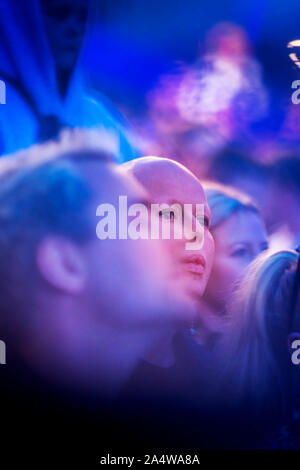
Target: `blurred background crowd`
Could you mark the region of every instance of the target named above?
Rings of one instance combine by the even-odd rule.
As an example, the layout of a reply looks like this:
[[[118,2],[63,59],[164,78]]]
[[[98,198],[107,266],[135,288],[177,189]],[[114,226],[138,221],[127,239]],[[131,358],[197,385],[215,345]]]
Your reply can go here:
[[[250,2],[246,5],[234,0],[203,2],[191,0],[187,6],[183,0],[113,2],[105,1],[86,2],[82,0],[32,1],[19,5],[15,2],[1,5],[1,35],[0,72],[7,88],[7,104],[1,107],[1,153],[8,153],[54,136],[64,127],[100,125],[113,128],[120,135],[122,160],[128,160],[139,155],[153,155],[171,158],[181,162],[201,179],[210,179],[235,186],[248,192],[257,202],[265,219],[269,233],[278,232],[271,243],[275,246],[294,246],[299,243],[300,223],[296,214],[299,198],[299,151],[300,107],[292,102],[293,82],[299,78],[297,59],[298,47],[286,47],[299,36],[297,21],[300,6],[297,1],[266,0]]]

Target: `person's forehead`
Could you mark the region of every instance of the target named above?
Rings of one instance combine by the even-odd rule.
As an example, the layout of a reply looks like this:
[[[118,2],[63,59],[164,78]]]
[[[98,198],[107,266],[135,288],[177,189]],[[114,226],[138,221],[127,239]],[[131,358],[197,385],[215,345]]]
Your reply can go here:
[[[214,236],[218,242],[228,245],[240,242],[246,242],[259,241],[263,242],[266,238],[266,233],[263,221],[258,214],[250,210],[237,210],[214,230]]]
[[[160,162],[149,166],[140,179],[140,180],[148,190],[151,197],[162,202],[176,201],[180,203],[205,203],[206,199],[204,191],[200,182],[197,178],[187,171],[177,165],[170,163]]]

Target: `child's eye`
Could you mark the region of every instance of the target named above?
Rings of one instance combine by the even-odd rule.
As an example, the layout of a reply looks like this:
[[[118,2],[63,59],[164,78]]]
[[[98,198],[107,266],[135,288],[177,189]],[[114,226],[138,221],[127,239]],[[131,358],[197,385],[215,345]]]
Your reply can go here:
[[[159,216],[169,220],[174,220],[175,218],[175,216],[174,211],[173,211],[166,209],[167,210],[163,210],[159,212]]]
[[[208,217],[206,216],[199,216],[201,217],[197,217],[198,222],[202,225],[203,225],[208,228],[209,228],[209,226],[210,222]]]
[[[204,218],[204,223],[205,227],[209,228],[210,222],[209,218],[206,216]]]

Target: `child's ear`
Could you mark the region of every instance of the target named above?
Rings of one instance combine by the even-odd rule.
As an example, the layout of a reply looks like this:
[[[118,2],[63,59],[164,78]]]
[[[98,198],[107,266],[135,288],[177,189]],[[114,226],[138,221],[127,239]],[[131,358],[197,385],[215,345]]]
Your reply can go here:
[[[78,246],[68,239],[63,237],[49,236],[42,241],[37,249],[36,258],[37,267],[44,280],[53,287],[70,294],[77,294],[81,292],[85,284],[86,273],[84,259],[83,255]]]

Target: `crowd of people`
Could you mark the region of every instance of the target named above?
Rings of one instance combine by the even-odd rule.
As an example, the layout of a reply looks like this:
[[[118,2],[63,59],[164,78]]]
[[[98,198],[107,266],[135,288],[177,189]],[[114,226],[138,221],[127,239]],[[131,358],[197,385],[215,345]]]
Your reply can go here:
[[[274,155],[267,161],[229,147],[233,133],[251,141],[251,122],[266,112],[268,101],[257,64],[242,28],[222,24],[209,32],[206,55],[192,67],[166,79],[149,94],[150,109],[143,124],[132,130],[107,101],[89,96],[82,80],[79,51],[86,28],[72,28],[88,18],[87,2],[65,0],[61,18],[56,14],[62,2],[31,1],[32,15],[24,16],[25,2],[1,3],[0,28],[0,74],[7,83],[7,104],[1,108],[0,123],[0,339],[6,343],[6,364],[0,366],[2,395],[5,406],[5,441],[18,442],[21,456],[32,458],[33,445],[52,457],[63,451],[66,460],[84,455],[85,463],[107,449],[117,452],[132,449],[299,449],[300,443],[300,247],[300,155]],[[159,237],[145,237],[140,230],[142,209],[128,213],[131,221],[139,214],[134,238],[129,238],[120,213],[117,222],[119,235],[96,236],[100,205],[114,212],[122,195],[132,207],[158,207]],[[190,229],[175,237],[175,227],[184,223],[176,211],[188,206],[190,210]],[[171,236],[162,236],[162,223],[169,223]]]

